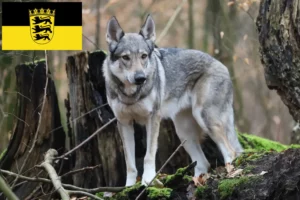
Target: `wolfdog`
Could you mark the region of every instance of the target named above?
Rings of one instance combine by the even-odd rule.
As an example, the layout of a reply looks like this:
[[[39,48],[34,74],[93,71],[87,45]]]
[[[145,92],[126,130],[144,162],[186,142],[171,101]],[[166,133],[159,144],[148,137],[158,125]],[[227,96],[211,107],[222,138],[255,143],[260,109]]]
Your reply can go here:
[[[107,100],[117,119],[117,125],[123,144],[127,171],[126,186],[130,186],[136,183],[137,173],[135,161],[134,122],[145,125],[147,134],[147,147],[144,159],[144,171],[142,177],[142,184],[147,185],[156,176],[155,159],[157,149],[159,129],[161,119],[170,118],[173,122],[178,136],[181,141],[185,141],[184,148],[192,160],[197,162],[194,172],[195,177],[208,172],[210,165],[201,148],[202,139],[207,135],[216,143],[223,156],[225,163],[230,163],[244,151],[239,141],[234,126],[233,99],[233,85],[227,68],[220,62],[208,54],[197,50],[177,48],[158,48],[155,44],[156,33],[154,21],[150,13],[138,33],[124,33],[116,18],[112,17],[107,24],[106,39],[109,50],[109,54],[103,64],[103,73],[106,85]]]

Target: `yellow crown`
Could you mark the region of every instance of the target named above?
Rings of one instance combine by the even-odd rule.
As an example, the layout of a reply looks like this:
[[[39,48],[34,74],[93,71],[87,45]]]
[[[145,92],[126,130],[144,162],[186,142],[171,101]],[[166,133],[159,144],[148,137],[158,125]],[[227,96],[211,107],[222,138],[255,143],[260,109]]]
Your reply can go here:
[[[36,9],[36,8],[33,10],[29,10],[29,14],[30,16],[41,15],[50,15],[54,16],[55,14],[55,10],[46,9],[40,8],[42,9]]]

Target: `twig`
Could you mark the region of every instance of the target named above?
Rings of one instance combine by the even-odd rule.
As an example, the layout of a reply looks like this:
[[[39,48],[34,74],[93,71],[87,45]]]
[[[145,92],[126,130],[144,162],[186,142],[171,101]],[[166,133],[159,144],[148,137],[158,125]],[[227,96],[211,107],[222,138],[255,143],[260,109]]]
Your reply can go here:
[[[173,14],[169,20],[167,24],[157,39],[156,41],[157,45],[167,33],[171,26],[175,20],[175,19],[181,10],[183,6],[186,1],[187,0],[182,0],[180,4],[178,6]]]
[[[102,105],[92,109],[92,110],[89,111],[76,118],[72,120],[70,121],[72,122],[68,122],[64,125],[68,125],[73,122],[79,119],[92,112],[95,110],[96,110],[109,104],[107,103],[103,104]],[[62,126],[60,126],[55,128],[49,132],[48,133],[48,134],[60,129],[64,127]]]
[[[70,194],[76,194],[83,195],[93,198],[91,199],[104,200],[96,196],[86,192],[80,191],[76,191],[68,190],[66,191]]]
[[[99,167],[102,165],[95,165],[97,166],[86,167],[79,169],[71,171],[68,172],[60,176],[62,177],[71,175],[82,172],[89,170],[94,170],[94,169]]]
[[[19,200],[19,199],[12,191],[1,176],[0,177],[0,192],[1,190],[8,199],[9,200]]]
[[[90,189],[78,187],[73,185],[67,184],[63,184],[62,182],[62,186],[65,188],[72,190],[80,190],[86,192],[92,193],[103,192],[119,192],[128,187],[106,187],[90,188]],[[29,177],[21,175],[20,176],[19,174],[19,179],[21,179],[27,181],[35,182],[52,183],[51,180],[45,178],[33,177]],[[18,174],[15,173],[10,171],[0,169],[0,172],[7,175],[17,177],[18,175]]]
[[[28,97],[19,92],[13,91],[4,91],[4,93],[11,93],[11,94],[15,93],[25,98],[31,102],[31,99]]]
[[[6,115],[4,116],[10,115],[14,117],[25,124],[25,125],[29,127],[29,124],[25,121],[14,114],[13,113],[5,112],[4,112],[2,113]]]
[[[62,159],[68,155],[72,153],[81,147],[95,136],[109,125],[117,119],[115,117],[112,119],[100,128],[97,130],[91,135],[86,139],[78,145],[72,149],[61,156],[56,158],[58,159]]]
[[[35,134],[34,133],[33,143],[27,155],[24,160],[19,173],[21,174],[23,169],[24,168],[26,164],[28,159],[32,152],[34,150],[38,135],[40,126],[41,124],[42,118],[42,114],[43,112],[46,99],[48,83],[48,75],[47,77],[48,71],[47,55],[47,51],[45,49],[45,78],[46,78],[45,82],[44,93],[42,103],[41,109],[39,113],[39,117],[38,124]],[[17,176],[13,182],[12,187],[15,185],[18,179],[18,177]]]
[[[86,39],[91,43],[98,49],[99,49],[98,45],[94,42],[88,38],[88,37],[83,34],[82,34],[85,39]]]
[[[54,160],[54,157],[58,155],[58,152],[54,149],[50,149],[46,152],[45,156],[44,161],[41,165],[47,172],[53,184],[53,185],[60,195],[62,199],[63,200],[69,200],[70,198],[67,191],[63,188],[62,184],[52,164]]]
[[[135,200],[138,200],[146,190],[151,184],[155,179],[157,176],[164,168],[173,157],[176,154],[186,141],[187,140],[182,141],[181,143],[176,149],[170,156],[163,165],[158,171],[155,176],[150,182],[141,192],[136,198]]]

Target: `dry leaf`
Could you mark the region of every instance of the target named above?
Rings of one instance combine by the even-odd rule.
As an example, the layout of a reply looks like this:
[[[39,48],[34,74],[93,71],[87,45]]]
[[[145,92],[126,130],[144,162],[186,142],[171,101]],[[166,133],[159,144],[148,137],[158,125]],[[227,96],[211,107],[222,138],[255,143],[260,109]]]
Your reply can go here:
[[[201,186],[199,179],[199,177],[193,177],[192,179],[193,181],[195,186]]]
[[[246,41],[248,37],[248,35],[246,33],[243,37],[243,40]]]
[[[234,171],[233,171],[230,173],[228,175],[229,178],[233,178],[237,176],[242,174],[243,170],[244,169],[238,169]]]
[[[229,173],[233,171],[234,167],[232,164],[228,163],[226,163],[225,167],[227,171],[227,173]]]
[[[157,188],[163,188],[164,187],[163,183],[156,178],[155,178],[152,183],[151,185],[152,185]]]
[[[199,181],[201,185],[205,185],[208,178],[209,179],[210,178],[210,174],[208,173],[204,173],[206,174],[201,174],[198,179],[199,179]]]
[[[246,58],[244,60],[247,65],[249,65],[249,60],[250,59]]]
[[[111,197],[115,194],[114,193],[110,192],[104,192],[103,197]]]
[[[261,175],[265,175],[263,174],[269,173],[267,171],[263,171],[259,174]]]

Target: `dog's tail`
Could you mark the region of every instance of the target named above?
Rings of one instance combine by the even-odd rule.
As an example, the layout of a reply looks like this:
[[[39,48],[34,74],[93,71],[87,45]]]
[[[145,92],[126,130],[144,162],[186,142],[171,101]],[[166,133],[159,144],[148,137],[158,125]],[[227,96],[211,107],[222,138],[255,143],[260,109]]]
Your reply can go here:
[[[230,144],[231,144],[235,151],[236,155],[235,155],[236,157],[243,153],[244,152],[243,147],[242,148],[240,141],[239,143],[239,138],[237,132],[236,132],[234,124],[233,110],[230,106],[230,112],[231,114],[227,117],[229,118],[227,122],[226,124],[225,122],[225,131]]]

